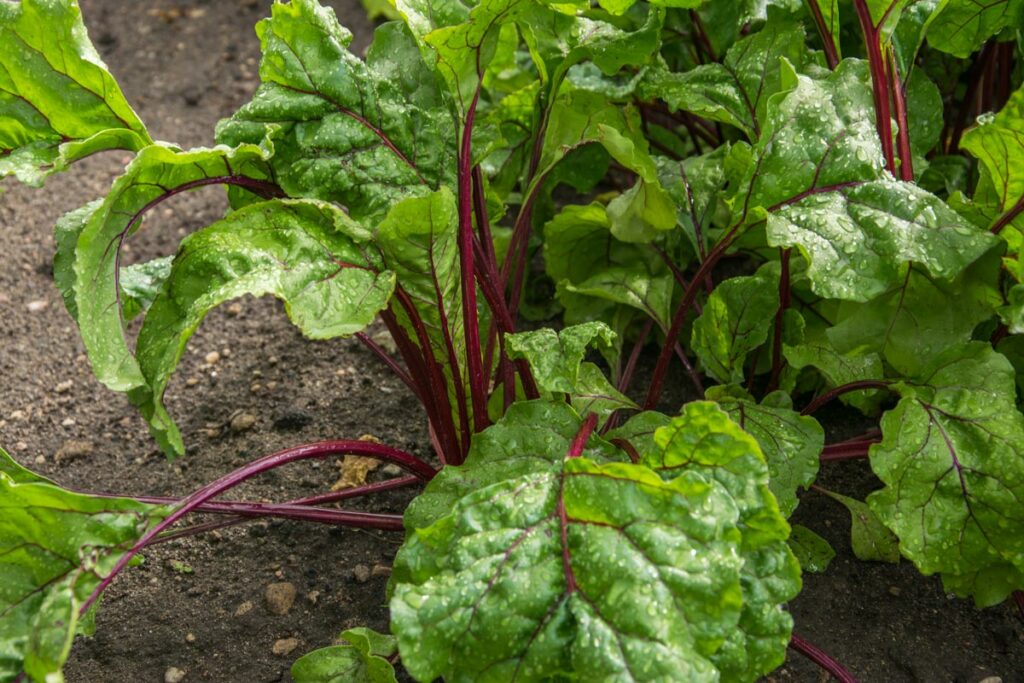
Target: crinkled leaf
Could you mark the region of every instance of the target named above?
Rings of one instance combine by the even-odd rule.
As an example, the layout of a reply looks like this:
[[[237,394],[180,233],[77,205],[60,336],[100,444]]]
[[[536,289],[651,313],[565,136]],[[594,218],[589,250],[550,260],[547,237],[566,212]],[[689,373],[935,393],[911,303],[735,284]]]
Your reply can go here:
[[[536,467],[537,452],[549,454],[542,460],[565,455],[580,426],[580,415],[563,403],[539,400],[517,402],[511,406],[505,417],[484,431],[474,436],[467,462],[472,462],[473,466],[446,467],[435,480],[439,483],[428,487],[410,503],[404,514],[406,530],[425,529],[447,515],[458,500],[504,477],[515,478],[528,474]],[[595,462],[623,461],[627,459],[623,453],[602,440],[592,439],[583,455]],[[396,563],[393,576],[403,582],[404,566]],[[531,443],[532,449],[523,450],[523,442]]]
[[[47,176],[88,155],[110,149],[137,151],[152,142],[145,127],[128,104],[120,89],[88,38],[77,3],[51,0],[22,0],[0,3],[0,178],[14,173],[21,182],[37,185]]]
[[[675,73],[663,68],[652,69],[644,80],[642,91],[646,97],[661,97],[674,109],[684,109],[707,119],[730,124],[745,132],[752,141],[760,135],[770,96],[784,90],[779,59],[785,59],[799,71],[809,54],[806,48],[804,31],[799,24],[786,21],[775,21],[767,24],[762,30],[737,42],[726,54],[723,62],[703,65],[685,73]]]
[[[673,199],[678,208],[677,220],[693,245],[695,254],[704,254],[707,249],[708,231],[721,192],[726,181],[724,163],[729,151],[729,145],[725,144],[711,152],[698,156],[691,156],[679,162],[659,157],[659,176],[662,185]]]
[[[73,259],[74,281],[74,301],[81,333],[96,377],[111,389],[125,391],[145,385],[145,380],[125,339],[124,320],[118,280],[120,272],[122,246],[140,226],[146,209],[173,194],[194,187],[230,182],[244,175],[265,177],[266,149],[248,145],[234,150],[222,147],[181,152],[162,146],[153,145],[140,152],[113,185],[109,193],[93,211],[80,231]],[[70,258],[70,248],[58,251],[57,280],[71,279],[60,259]],[[62,287],[66,301],[70,299],[65,283]],[[84,214],[76,214],[76,220],[84,219]]]
[[[795,75],[795,89],[773,100],[764,130],[753,150],[754,158],[735,201],[746,216],[756,206],[769,210],[767,233],[770,246],[798,247],[809,263],[807,274],[816,293],[824,297],[860,301],[870,300],[899,282],[902,265],[911,260],[923,264],[936,277],[949,280],[993,245],[992,236],[976,229],[938,199],[912,184],[893,180],[885,170],[874,122],[874,111],[864,63],[847,59],[823,81]]]
[[[567,327],[557,332],[549,328],[505,336],[509,358],[528,360],[539,387],[546,391],[570,394],[576,390],[580,368],[588,349],[611,345],[614,341],[614,333],[605,323],[593,322]]]
[[[794,525],[789,540],[789,546],[800,564],[803,571],[811,573],[824,573],[835,556],[835,551],[827,541],[819,535],[803,525]]]
[[[967,58],[987,40],[1009,26],[1020,26],[1024,4],[1019,0],[948,0],[932,23],[928,32],[928,43],[932,47],[960,58]]]
[[[878,353],[901,374],[916,375],[937,355],[948,348],[969,340],[975,327],[990,316],[1000,302],[999,292],[993,286],[998,259],[987,255],[951,283],[942,282],[916,266],[906,269],[901,282],[867,304],[844,303],[839,309],[838,323],[827,331],[827,337],[837,351],[844,354]]]
[[[184,450],[179,433],[162,405],[162,395],[190,337],[210,310],[224,302],[248,294],[256,296],[271,294],[282,300],[290,318],[308,338],[323,339],[352,335],[368,326],[388,302],[395,285],[394,272],[381,271],[365,256],[361,232],[342,211],[328,204],[309,200],[274,200],[245,207],[183,240],[166,282],[149,309],[139,335],[136,353],[146,384],[129,394],[149,422],[154,435],[168,453],[179,454]]]
[[[951,577],[961,595],[972,593],[983,605],[998,601],[990,592],[981,601],[977,582],[990,572],[1005,579],[1024,576],[1024,453],[1024,417],[1017,410],[1013,367],[987,344],[976,343],[950,349],[936,360],[918,382],[897,385],[902,400],[882,418],[883,441],[870,449],[871,466],[886,487],[868,497],[868,505],[899,538],[901,551],[926,575],[938,572]]]
[[[709,297],[701,315],[693,324],[692,347],[710,375],[722,383],[741,382],[744,376],[744,366],[748,353],[762,345],[767,339],[779,306],[779,279],[780,271],[778,262],[769,262],[760,268],[755,275],[730,278],[718,285]]]
[[[892,563],[898,563],[900,557],[899,540],[882,522],[867,503],[823,489],[824,493],[848,508],[851,518],[851,545],[856,557],[862,560]]]
[[[364,627],[345,630],[338,639],[345,643],[319,649],[304,655],[292,665],[290,673],[296,683],[397,683],[394,668],[388,658],[397,654],[397,641],[393,636],[381,634]]]
[[[119,498],[96,498],[66,491],[20,468],[0,448],[0,621],[0,680],[13,681],[23,672],[34,682],[62,680],[61,671],[70,651],[72,641],[81,624],[79,612],[83,603],[122,555],[161,514],[161,508]]]
[[[423,63],[416,43],[402,23],[385,24],[377,32],[364,62],[347,50],[353,36],[339,25],[332,9],[320,7],[314,0],[274,3],[271,16],[257,25],[264,55],[259,69],[262,83],[251,101],[217,127],[217,141],[232,145],[272,140],[275,151],[272,161],[276,180],[290,196],[312,197],[344,204],[355,219],[372,224],[403,198],[424,194],[454,179],[456,143],[454,120],[435,74]]]
[[[799,488],[807,489],[817,478],[819,459],[824,443],[824,430],[813,417],[801,415],[792,409],[790,398],[782,392],[771,393],[759,404],[740,391],[723,388],[709,389],[708,398],[717,402],[741,428],[756,439],[762,450],[770,472],[769,487],[774,495],[784,516],[788,518],[798,506],[797,492]]]
[[[757,503],[737,500],[702,468],[678,472],[669,482],[642,465],[603,462],[601,440],[593,436],[581,458],[565,457],[581,421],[566,405],[548,404],[544,411],[561,426],[556,434],[547,423],[536,422],[538,403],[516,404],[504,419],[476,440],[465,466],[445,469],[426,489],[452,501],[427,527],[407,525],[411,532],[396,561],[392,616],[404,664],[414,676],[427,681],[442,675],[447,680],[540,680],[574,675],[585,680],[626,677],[636,680],[718,681],[725,671],[715,660],[727,638],[732,646],[742,619],[740,532],[736,529],[737,505],[747,508]],[[800,580],[783,579],[785,572],[750,552],[749,584],[769,586],[777,576],[793,593]],[[764,621],[750,622],[752,670],[759,667],[768,638],[755,631]],[[709,442],[701,449],[707,460],[729,461],[729,446]],[[781,662],[789,631],[772,641],[773,658]],[[777,591],[750,592],[750,598],[777,599]],[[488,435],[494,430],[502,433],[492,441]]]
[[[662,453],[640,460],[669,479],[682,472],[701,473],[729,491],[738,507],[744,561],[741,577],[743,608],[739,624],[713,658],[724,680],[751,680],[778,667],[784,660],[793,620],[780,604],[794,598],[801,588],[800,567],[785,541],[790,531],[769,488],[769,471],[757,442],[712,402],[693,402],[685,405],[681,415],[655,433],[655,442],[663,449]]]

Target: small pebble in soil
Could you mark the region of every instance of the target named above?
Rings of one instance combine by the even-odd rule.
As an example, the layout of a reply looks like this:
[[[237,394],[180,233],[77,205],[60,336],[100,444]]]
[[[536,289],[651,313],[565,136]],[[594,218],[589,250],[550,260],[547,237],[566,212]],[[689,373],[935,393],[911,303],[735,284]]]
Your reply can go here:
[[[194,386],[199,383],[198,379],[194,377],[190,377],[186,379],[186,385],[189,386]]]
[[[900,596],[902,591],[898,586],[890,586],[888,590],[889,594],[896,597]]]
[[[306,597],[307,601],[315,605],[318,601],[321,594],[320,591],[315,590],[309,592]]]
[[[193,633],[188,633],[185,637],[186,642],[191,644],[196,642],[197,638],[196,637]]]
[[[206,354],[204,358],[205,362],[210,365],[214,365],[219,361],[221,357],[220,353],[216,351],[213,351]]]
[[[253,414],[243,412],[233,417],[230,422],[230,428],[233,433],[241,433],[247,431],[255,426],[259,419]]]
[[[68,417],[61,421],[61,426],[66,427],[70,427],[76,425],[76,419]]]
[[[234,616],[239,617],[243,616],[249,613],[253,610],[254,606],[251,601],[245,601],[239,604],[234,613]]]
[[[286,615],[291,609],[294,603],[297,592],[296,588],[292,583],[286,582],[281,582],[268,585],[265,592],[265,599],[268,610],[273,614],[278,615]]]
[[[37,465],[41,465],[45,464],[47,460],[45,456],[43,455],[38,455],[35,459],[35,464]]]
[[[232,316],[238,316],[242,314],[243,310],[242,306],[237,303],[229,305],[226,309],[228,314]]]
[[[94,446],[89,441],[76,440],[72,439],[64,442],[54,455],[57,461],[71,460],[92,455],[94,451]]]
[[[377,563],[379,564],[375,564],[371,571],[371,575],[376,578],[377,577],[383,577],[390,576],[392,572],[392,568],[386,565]]]
[[[353,568],[352,573],[354,579],[360,583],[366,583],[369,579],[371,575],[371,571],[370,568],[362,564],[358,564]]]
[[[403,472],[402,468],[397,465],[393,464],[388,464],[382,468],[382,472],[386,475],[392,477],[402,474]]]
[[[46,310],[50,303],[46,300],[36,300],[28,303],[26,307],[29,312],[36,313]]]
[[[299,643],[298,639],[294,638],[286,638],[277,640],[273,645],[272,651],[275,656],[286,656],[290,654],[298,647]]]
[[[979,683],[1003,683],[1003,679],[998,676],[989,676],[979,681]]]
[[[66,393],[73,388],[73,381],[69,380],[57,384],[54,388],[56,393],[61,394]]]
[[[185,671],[176,667],[169,667],[164,674],[164,683],[180,683],[185,680],[186,675]]]

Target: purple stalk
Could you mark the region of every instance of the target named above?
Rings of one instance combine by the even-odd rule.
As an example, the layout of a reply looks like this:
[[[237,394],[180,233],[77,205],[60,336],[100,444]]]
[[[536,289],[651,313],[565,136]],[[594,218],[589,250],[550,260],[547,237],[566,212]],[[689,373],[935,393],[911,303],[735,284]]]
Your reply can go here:
[[[914,177],[912,153],[910,143],[908,116],[905,86],[898,72],[894,51],[889,51],[889,60],[890,90],[892,94],[893,104],[898,127],[897,134],[897,147],[900,163],[900,179],[907,182],[912,182]]]
[[[585,419],[571,444],[567,454],[567,458],[575,458],[580,457],[590,437],[597,425],[598,417],[596,413],[591,412]]]
[[[778,386],[783,364],[782,350],[783,342],[783,324],[785,311],[790,306],[791,300],[790,266],[791,248],[780,249],[781,271],[779,289],[780,304],[776,313],[773,345],[772,350],[772,365],[769,383],[766,392],[771,394]]]
[[[873,23],[866,0],[854,0],[855,6],[862,30],[872,79],[872,86],[876,115],[876,126],[888,169],[895,177],[896,171],[892,129],[890,101],[888,89],[889,78],[881,45],[882,36],[880,28],[884,20],[877,25]]]
[[[178,508],[148,531],[122,556],[81,607],[80,614],[84,615],[116,577],[144,547],[185,516],[222,493],[259,474],[293,462],[308,459],[317,459],[346,454],[353,454],[376,458],[394,463],[428,482],[436,473],[433,467],[412,455],[385,445],[363,441],[325,441],[296,447],[262,457],[234,471],[199,489],[183,500]]]
[[[801,412],[802,415],[811,415],[826,404],[844,394],[865,389],[886,389],[890,386],[891,382],[883,380],[863,380],[852,382],[835,388],[813,399]]]
[[[462,136],[458,173],[459,201],[459,242],[462,297],[468,376],[473,414],[473,427],[478,433],[489,425],[486,403],[487,379],[484,374],[476,294],[476,283],[474,263],[474,253],[472,159],[472,138],[476,109],[480,93],[479,83],[467,111]],[[460,405],[460,411],[465,411],[465,407]],[[460,462],[464,455],[460,453]]]
[[[794,633],[791,635],[790,647],[811,660],[842,683],[860,683],[857,679],[838,662],[829,655],[816,646]]]
[[[660,398],[670,361],[689,311],[693,305],[700,285],[710,274],[712,270],[736,238],[743,221],[739,221],[729,230],[701,264],[686,290],[673,318],[657,362],[645,402],[643,407],[647,410],[653,409]]]
[[[383,362],[389,367],[392,371],[412,392],[418,398],[422,401],[418,388],[408,373],[396,363],[392,357],[364,333],[356,333],[356,338],[362,343]]]
[[[835,39],[825,22],[825,20],[817,0],[807,0],[808,5],[822,41],[827,63],[830,70],[834,70],[838,65],[840,61]]]
[[[1018,590],[1013,592],[1013,598],[1020,612],[1022,619],[1024,619],[1024,591]]]

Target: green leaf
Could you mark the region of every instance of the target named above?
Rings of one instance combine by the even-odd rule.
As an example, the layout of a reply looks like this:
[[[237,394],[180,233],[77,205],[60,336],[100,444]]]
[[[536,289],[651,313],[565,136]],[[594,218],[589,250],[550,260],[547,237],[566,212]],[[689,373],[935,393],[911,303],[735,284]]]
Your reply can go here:
[[[479,436],[464,466],[443,469],[424,494],[444,498],[450,505],[412,524],[406,519],[409,535],[396,560],[392,619],[404,665],[417,679],[538,681],[553,678],[715,681],[735,669],[721,667],[716,659],[726,641],[743,649],[741,659],[730,655],[725,667],[750,662],[750,672],[761,670],[763,661],[782,662],[789,631],[764,636],[755,630],[764,620],[744,621],[744,586],[782,584],[784,593],[795,593],[800,579],[786,573],[796,562],[778,568],[759,551],[749,552],[749,581],[741,585],[742,556],[737,506],[753,511],[759,502],[737,498],[705,468],[681,469],[668,481],[644,466],[608,461],[603,457],[604,442],[592,436],[581,457],[566,457],[581,420],[566,405],[529,403],[515,405],[502,421]],[[789,620],[776,601],[779,591],[750,592],[752,610]],[[710,440],[700,449],[704,459],[730,464],[730,446]],[[750,636],[751,654],[734,639],[739,629]],[[555,432],[549,422],[537,422],[539,410],[554,418]],[[753,680],[757,673],[738,675],[735,680]],[[778,532],[788,530],[776,513]]]
[[[416,42],[402,23],[390,23],[378,28],[364,63],[347,49],[353,36],[339,25],[333,11],[309,0],[273,4],[271,18],[261,21],[257,27],[264,55],[260,67],[261,85],[251,101],[217,127],[217,141],[231,145],[272,141],[275,153],[271,161],[276,180],[289,195],[318,198],[345,205],[353,218],[371,227],[398,201],[430,192],[445,183],[454,185],[456,145],[455,122],[436,74],[422,60]]]
[[[851,545],[856,557],[865,561],[876,561],[897,564],[900,558],[899,540],[882,522],[867,503],[822,489],[824,493],[846,507],[851,515]]]
[[[397,641],[393,636],[380,634],[363,626],[344,631],[338,639],[346,643],[315,650],[305,655],[294,663],[290,672],[296,683],[397,683],[394,668],[388,659],[398,653]]]
[[[675,73],[663,68],[652,69],[648,73],[640,91],[646,97],[659,97],[665,100],[673,110],[682,109],[707,119],[727,123],[740,129],[752,140],[759,138],[771,96],[784,90],[779,60],[785,59],[798,71],[802,70],[809,54],[805,46],[806,38],[802,27],[797,23],[781,20],[770,22],[761,30],[741,40],[728,50],[722,62],[703,65],[685,73]]]
[[[95,374],[100,381],[113,390],[126,391],[145,385],[145,380],[126,341],[118,281],[121,263],[121,248],[139,228],[146,210],[173,195],[193,187],[224,183],[243,177],[266,178],[265,159],[268,153],[264,148],[247,145],[234,150],[222,147],[181,152],[155,144],[142,150],[114,183],[109,193],[98,206],[90,205],[66,218],[71,221],[66,229],[59,228],[58,241],[60,245],[55,272],[66,301],[74,301],[81,334]],[[69,289],[72,234],[80,230],[73,258],[74,284],[72,297]],[[85,220],[84,226],[71,224]]]
[[[662,157],[658,159],[660,182],[678,206],[677,221],[683,228],[696,254],[704,254],[708,248],[708,231],[718,204],[718,200],[726,181],[724,165],[731,145],[725,144],[710,152],[699,156],[691,156],[682,161],[672,161]]]
[[[639,176],[634,186],[611,201],[607,209],[612,234],[623,242],[649,242],[661,233],[675,227],[677,210],[674,202],[659,182],[657,166],[650,154],[639,116],[633,108],[623,110],[600,94],[581,90],[564,90],[553,105],[550,121],[546,129],[537,174],[529,192],[540,183],[569,152],[582,146],[596,143],[602,145],[615,160]]]
[[[883,441],[870,449],[871,467],[886,486],[867,498],[872,511],[899,537],[900,549],[926,576],[938,572],[951,576],[959,595],[973,594],[982,606],[1003,600],[1011,588],[1024,588],[1024,584],[1013,586],[1011,582],[1024,574],[1024,460],[1024,417],[1017,411],[1014,372],[1008,361],[986,344],[976,343],[951,349],[939,357],[919,382],[897,385],[902,400],[882,418]],[[995,595],[978,581],[987,576],[1002,576],[1001,586],[1007,589]]]
[[[798,504],[797,492],[799,488],[807,489],[816,479],[819,467],[819,459],[824,443],[824,430],[814,418],[801,415],[792,409],[791,400],[784,392],[776,392],[765,397],[762,403],[757,403],[740,390],[724,387],[708,389],[707,398],[716,401],[742,429],[755,438],[761,448],[770,472],[769,487],[777,500],[783,516],[790,517]]]
[[[974,264],[952,283],[942,282],[916,266],[906,269],[901,282],[867,304],[844,303],[840,306],[836,325],[827,331],[827,337],[837,351],[844,354],[878,353],[900,373],[915,376],[934,358],[946,349],[969,340],[976,326],[990,317],[1002,299],[992,283],[996,282],[997,258],[990,254]]]
[[[864,63],[848,58],[823,81],[795,75],[796,88],[772,100],[767,123],[753,151],[755,158],[739,187],[745,187],[734,200],[746,218],[756,206],[768,210],[767,237],[770,246],[799,248],[808,263],[807,274],[814,292],[824,297],[867,302],[898,283],[906,261],[921,263],[935,276],[949,281],[994,244],[993,237],[976,229],[938,199],[912,184],[893,180],[884,167],[874,121],[874,111]]]
[[[811,367],[815,368],[825,380],[827,387],[833,388],[861,380],[880,380],[885,377],[881,359],[876,352],[842,354],[826,341],[789,346],[784,344],[783,350],[787,362],[796,369]],[[870,389],[846,393],[841,396],[841,400],[867,413],[874,413],[885,394],[878,390]]]
[[[519,27],[543,82],[551,92],[557,92],[571,66],[590,61],[606,76],[614,75],[627,66],[640,66],[646,64],[658,48],[665,10],[652,6],[646,6],[642,17],[628,23],[594,12],[585,15],[564,13],[552,8],[534,6],[520,22]]]
[[[121,291],[121,298],[125,320],[131,320],[148,309],[170,275],[173,257],[161,257],[147,262],[122,268],[120,272],[119,282]]]
[[[1020,27],[1024,5],[1020,0],[947,0],[928,31],[928,43],[932,47],[960,58],[967,58],[987,40],[1008,27]]]
[[[75,289],[76,281],[75,267],[76,251],[79,237],[94,214],[102,205],[103,199],[97,199],[84,206],[65,214],[59,218],[54,227],[54,237],[56,244],[53,266],[55,283],[60,291],[66,308],[73,319],[78,320],[78,312]]]
[[[701,315],[693,324],[692,347],[708,373],[722,383],[740,383],[744,378],[744,365],[748,354],[766,342],[779,306],[779,263],[773,261],[762,266],[754,275],[730,278],[719,284],[709,297]]]
[[[654,441],[663,452],[640,460],[667,478],[699,472],[709,480],[718,482],[730,493],[738,508],[744,558],[741,582],[744,605],[739,624],[713,658],[725,680],[751,680],[778,667],[784,659],[792,627],[792,619],[779,605],[796,596],[801,586],[799,564],[785,543],[790,531],[769,488],[769,471],[757,442],[714,403],[705,401],[686,404],[681,415],[655,433]]]
[[[615,335],[605,323],[593,322],[568,327],[556,332],[549,328],[505,336],[509,358],[528,360],[539,387],[546,391],[570,394],[575,391],[581,364],[589,348],[612,345]]]
[[[1024,89],[1016,90],[1006,104],[997,114],[979,117],[978,125],[969,130],[962,138],[961,147],[979,160],[981,168],[980,179],[974,200],[997,217],[1012,210],[1024,197]],[[1015,223],[1015,230],[1004,230],[1001,234],[1010,241],[1014,251],[1020,250],[1022,226]]]
[[[448,385],[449,399],[453,411],[458,411],[457,385],[467,385],[466,368],[457,364],[465,355],[466,346],[461,293],[461,273],[459,265],[457,204],[454,194],[445,186],[438,191],[422,197],[409,198],[396,204],[379,224],[374,232],[374,242],[382,255],[385,267],[394,272],[424,325],[434,357],[439,360]],[[420,343],[406,312],[397,305],[394,310],[399,323],[408,330],[416,345]]]
[[[0,178],[13,174],[23,183],[40,185],[47,176],[88,155],[110,149],[137,151],[152,142],[145,127],[128,104],[122,92],[88,38],[77,3],[51,0],[22,0],[0,3]]]
[[[567,327],[557,332],[548,328],[506,336],[506,348],[511,359],[525,359],[529,363],[538,386],[542,391],[566,394],[580,416],[593,411],[603,418],[620,409],[637,409],[637,405],[613,386],[599,367],[583,360],[589,348],[612,347],[616,334],[603,322],[590,322]]]
[[[129,395],[147,419],[155,436],[168,453],[181,454],[184,444],[162,404],[163,393],[189,339],[209,311],[224,302],[247,294],[258,296],[270,293],[283,301],[289,318],[310,339],[326,339],[351,335],[364,329],[388,303],[395,286],[395,273],[378,269],[379,264],[368,259],[361,244],[366,236],[343,212],[329,204],[307,200],[274,200],[245,207],[183,240],[166,282],[147,313],[139,335],[136,353],[146,384]]]
[[[819,535],[806,527],[801,525],[794,525],[789,541],[789,545],[797,559],[803,571],[811,573],[824,573],[835,556],[835,551],[829,543]]]
[[[117,498],[96,498],[66,491],[16,465],[7,453],[0,449],[0,616],[0,680],[13,681],[23,672],[34,682],[63,680],[60,672],[69,654],[74,636],[83,623],[79,616],[80,607],[124,553],[162,513],[162,508]]]

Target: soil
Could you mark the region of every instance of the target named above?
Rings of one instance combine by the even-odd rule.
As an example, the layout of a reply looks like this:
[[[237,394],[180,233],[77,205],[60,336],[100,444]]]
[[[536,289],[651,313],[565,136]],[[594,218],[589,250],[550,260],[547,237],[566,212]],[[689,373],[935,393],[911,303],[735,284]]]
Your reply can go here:
[[[190,455],[172,464],[165,460],[124,398],[106,390],[93,379],[80,340],[52,282],[52,225],[59,215],[103,194],[126,160],[121,154],[108,154],[86,161],[39,192],[6,182],[0,201],[0,374],[8,391],[0,411],[0,441],[19,461],[73,489],[181,496],[256,456],[305,441],[373,435],[427,457],[425,422],[418,405],[375,359],[353,342],[313,343],[303,339],[288,323],[276,301],[247,298],[211,314],[197,333],[168,392],[168,403],[185,436]],[[76,640],[66,672],[68,683],[159,682],[171,666],[185,672],[185,681],[252,682],[288,681],[291,661],[303,652],[329,644],[341,630],[358,624],[386,630],[386,570],[400,542],[398,535],[286,523],[251,524],[152,548],[144,565],[125,573],[106,595],[98,616],[96,637]],[[858,562],[850,553],[846,510],[816,494],[807,494],[794,519],[822,533],[839,552],[825,575],[805,575],[805,590],[791,606],[799,634],[835,656],[864,681],[977,681],[999,675],[1005,683],[1024,681],[1024,623],[1009,604],[979,612],[967,601],[947,598],[937,578],[922,578],[908,562],[896,566]],[[93,40],[155,137],[188,146],[211,144],[214,124],[247,100],[257,85],[258,43],[251,26],[268,11],[267,0],[180,1],[156,0],[137,6],[117,0],[80,0]],[[227,208],[222,193],[212,188],[177,197],[148,222],[126,251],[132,263],[168,253],[182,236],[217,219]],[[301,464],[266,475],[235,493],[245,499],[285,500],[324,491],[339,477],[334,462]],[[861,496],[875,484],[864,463],[825,465],[821,483],[829,488]],[[329,2],[352,33],[357,51],[366,47],[373,30],[357,0]],[[295,604],[285,615],[272,614],[264,598],[268,584],[290,582],[298,589]],[[817,681],[821,672],[797,654],[768,680]],[[415,491],[386,494],[365,502],[360,509],[399,512]],[[834,439],[858,432],[858,422],[837,411],[828,419]],[[229,424],[241,411],[256,418],[253,427],[237,433]],[[293,637],[298,643],[290,655],[274,655],[275,643]],[[211,364],[206,357],[215,350],[221,358]],[[389,476],[378,469],[370,479]]]

